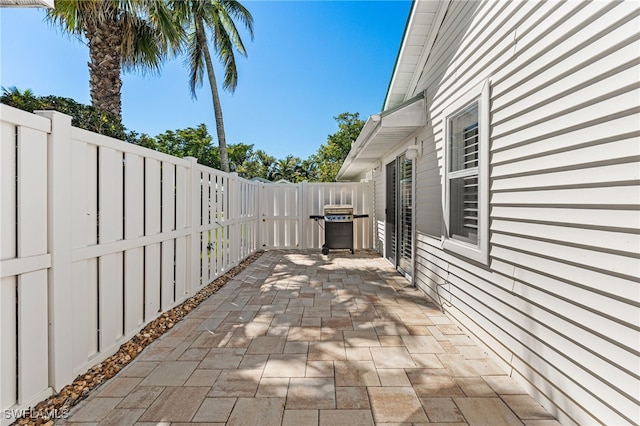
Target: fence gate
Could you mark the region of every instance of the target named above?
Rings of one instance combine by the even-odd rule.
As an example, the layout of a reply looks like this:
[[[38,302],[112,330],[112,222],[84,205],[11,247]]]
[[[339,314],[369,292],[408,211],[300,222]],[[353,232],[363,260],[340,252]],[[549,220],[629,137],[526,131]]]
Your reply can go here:
[[[367,214],[371,217],[354,221],[354,249],[372,248],[373,230],[373,188],[372,183],[312,183],[304,182],[296,184],[281,183],[277,184],[262,184],[260,188],[260,207],[261,245],[265,248],[285,248],[320,249],[324,243],[324,235],[323,222],[309,219],[309,215],[321,215],[326,204],[348,204],[353,206],[355,214]]]

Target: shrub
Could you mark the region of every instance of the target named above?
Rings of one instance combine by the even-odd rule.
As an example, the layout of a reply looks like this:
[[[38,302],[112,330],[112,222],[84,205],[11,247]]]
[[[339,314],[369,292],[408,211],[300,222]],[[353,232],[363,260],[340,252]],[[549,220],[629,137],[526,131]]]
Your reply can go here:
[[[130,142],[136,143],[138,139],[138,134],[128,131],[118,118],[111,114],[100,111],[91,106],[81,104],[72,99],[58,96],[35,96],[31,90],[27,89],[21,92],[17,87],[6,88],[3,87],[0,102],[13,107],[30,112],[38,110],[55,110],[71,116],[73,126],[101,134]]]

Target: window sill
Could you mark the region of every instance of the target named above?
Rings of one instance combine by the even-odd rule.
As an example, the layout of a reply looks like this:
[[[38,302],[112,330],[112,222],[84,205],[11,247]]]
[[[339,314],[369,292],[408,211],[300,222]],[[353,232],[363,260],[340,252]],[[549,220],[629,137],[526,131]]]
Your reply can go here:
[[[442,248],[447,251],[453,252],[460,255],[468,258],[473,261],[488,265],[488,254],[486,250],[483,250],[477,246],[470,245],[463,242],[448,238],[444,238],[442,242]]]

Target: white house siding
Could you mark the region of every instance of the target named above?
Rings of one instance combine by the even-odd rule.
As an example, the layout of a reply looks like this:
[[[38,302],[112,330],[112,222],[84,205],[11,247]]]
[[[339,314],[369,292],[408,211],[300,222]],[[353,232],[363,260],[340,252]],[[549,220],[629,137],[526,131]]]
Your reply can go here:
[[[452,2],[415,91],[407,97],[426,89],[428,125],[421,136],[423,152],[416,165],[416,284],[444,305],[445,310],[475,335],[562,423],[638,424],[640,385],[640,288],[639,279],[640,131],[639,2],[576,2]],[[490,265],[478,265],[441,249],[442,221],[441,192],[444,112],[458,97],[488,78],[491,82]]]

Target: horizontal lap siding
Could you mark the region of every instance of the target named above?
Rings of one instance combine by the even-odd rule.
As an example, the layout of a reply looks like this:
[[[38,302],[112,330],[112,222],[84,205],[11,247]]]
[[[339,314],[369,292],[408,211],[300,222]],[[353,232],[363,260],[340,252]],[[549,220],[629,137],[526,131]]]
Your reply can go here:
[[[502,362],[563,422],[620,424],[640,422],[638,411],[640,389],[639,326],[639,258],[640,150],[638,29],[640,25],[637,2],[515,2],[451,3],[417,90],[426,90],[430,123],[424,143],[424,153],[417,163],[416,282],[499,356]],[[440,233],[433,233],[442,211],[440,189],[442,166],[443,111],[470,88],[490,77],[491,93],[490,265],[485,268],[440,250]]]

